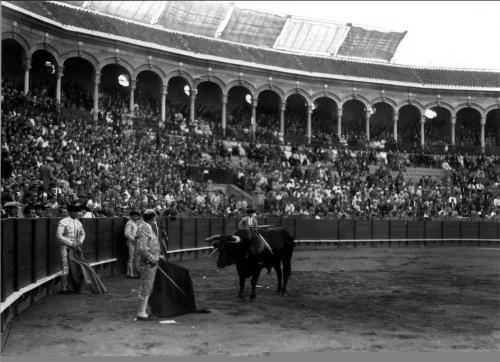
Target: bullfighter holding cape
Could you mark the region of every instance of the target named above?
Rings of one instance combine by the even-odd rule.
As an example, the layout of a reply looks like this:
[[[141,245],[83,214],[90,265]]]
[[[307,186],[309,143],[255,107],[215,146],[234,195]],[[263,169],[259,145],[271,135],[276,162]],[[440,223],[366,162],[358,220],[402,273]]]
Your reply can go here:
[[[209,313],[210,311],[204,309],[198,310],[196,306],[192,281],[188,270],[178,265],[166,261],[167,250],[164,238],[167,238],[166,232],[162,232],[161,237],[157,237],[160,249],[160,253],[163,257],[156,257],[154,282],[148,300],[148,305],[152,316],[160,318],[166,318],[191,313]],[[160,232],[155,220],[153,230],[156,235]],[[148,320],[152,317],[138,318],[136,320]],[[146,213],[151,211],[147,209]]]
[[[84,286],[88,286],[94,293],[98,294],[107,292],[106,288],[99,277],[85,259],[82,248],[85,237],[85,232],[81,223],[77,218],[82,209],[82,205],[76,202],[67,207],[70,216],[60,220],[56,233],[56,237],[60,245],[62,272],[61,287],[63,293],[74,292],[82,293]]]

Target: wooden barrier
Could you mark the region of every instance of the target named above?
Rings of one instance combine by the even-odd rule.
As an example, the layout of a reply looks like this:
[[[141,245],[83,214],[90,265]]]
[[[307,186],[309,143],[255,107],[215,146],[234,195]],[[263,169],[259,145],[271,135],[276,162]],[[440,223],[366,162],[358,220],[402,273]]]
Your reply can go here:
[[[295,239],[298,244],[304,243],[327,242],[350,245],[408,245],[432,243],[464,242],[500,244],[500,222],[459,221],[414,221],[392,220],[355,220],[351,219],[323,220],[292,218],[260,218],[259,223],[271,225],[282,225]],[[18,295],[20,291],[36,289],[39,285],[54,279],[60,272],[60,249],[55,236],[59,219],[48,219],[5,219],[1,221],[1,298],[2,306],[13,295]],[[236,229],[239,220],[235,218],[193,218],[173,219],[161,218],[158,222],[160,228],[168,233],[168,254],[173,257],[192,253],[195,257],[200,253],[211,252],[213,247],[203,241],[210,235],[231,233]],[[86,235],[84,250],[87,260],[95,265],[102,263],[112,263],[111,272],[125,273],[128,252],[124,235],[125,218],[96,218],[82,220]]]
[[[355,227],[356,225],[355,220],[343,219],[339,219],[338,222],[338,240],[355,240],[356,236],[356,232]],[[297,229],[301,229],[300,220],[298,220],[297,225]]]

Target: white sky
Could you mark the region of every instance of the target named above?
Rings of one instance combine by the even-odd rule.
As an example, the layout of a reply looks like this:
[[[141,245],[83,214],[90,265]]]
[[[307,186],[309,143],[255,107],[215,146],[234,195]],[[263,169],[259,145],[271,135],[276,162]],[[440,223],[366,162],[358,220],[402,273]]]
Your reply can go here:
[[[266,11],[279,14],[285,14],[321,20],[327,20],[339,23],[351,23],[384,30],[407,31],[397,50],[393,59],[393,63],[413,65],[447,67],[489,69],[500,70],[500,1],[233,1],[236,6]],[[230,1],[216,1],[226,3]]]

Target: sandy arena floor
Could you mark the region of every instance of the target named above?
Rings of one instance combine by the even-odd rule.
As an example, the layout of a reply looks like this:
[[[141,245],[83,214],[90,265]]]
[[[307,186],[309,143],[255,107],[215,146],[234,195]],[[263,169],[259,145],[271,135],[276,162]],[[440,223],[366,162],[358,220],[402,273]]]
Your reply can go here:
[[[471,247],[338,248],[327,246],[302,246],[295,250],[288,296],[280,297],[275,293],[276,276],[263,271],[257,291],[257,299],[253,302],[236,300],[238,282],[234,267],[217,270],[215,256],[177,262],[190,270],[196,295],[197,307],[212,309],[212,314],[192,314],[175,317],[176,324],[160,324],[156,322],[133,322],[137,305],[136,293],[137,281],[128,279],[121,275],[102,278],[110,293],[95,296],[88,291],[81,295],[55,295],[47,297],[14,318],[11,329],[2,334],[3,356],[124,356],[161,355],[184,356],[203,355],[258,356],[271,352],[393,351],[500,351],[500,249],[492,247]]]

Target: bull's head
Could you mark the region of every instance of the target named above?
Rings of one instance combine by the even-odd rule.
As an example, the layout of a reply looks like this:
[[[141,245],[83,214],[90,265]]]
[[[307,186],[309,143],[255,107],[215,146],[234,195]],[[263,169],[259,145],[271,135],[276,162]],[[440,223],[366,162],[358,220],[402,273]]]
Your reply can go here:
[[[239,249],[238,247],[241,243],[241,237],[234,235],[215,235],[205,239],[206,242],[210,242],[215,249],[218,250],[218,254],[217,267],[220,268],[236,263],[239,253]]]

